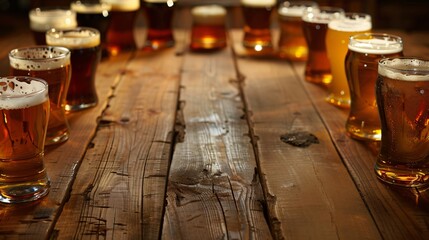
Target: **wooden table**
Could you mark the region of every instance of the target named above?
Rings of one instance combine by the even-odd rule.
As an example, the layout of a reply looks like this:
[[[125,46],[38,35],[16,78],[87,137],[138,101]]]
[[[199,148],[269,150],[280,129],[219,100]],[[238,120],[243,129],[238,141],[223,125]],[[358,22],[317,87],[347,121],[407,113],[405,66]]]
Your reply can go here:
[[[47,197],[35,203],[14,205],[0,205],[0,239],[429,239],[429,193],[423,189],[393,187],[379,182],[372,169],[378,148],[377,144],[355,141],[346,136],[344,128],[347,112],[325,102],[326,90],[303,80],[304,64],[273,58],[255,58],[242,56],[238,49],[242,36],[242,29],[229,29],[229,47],[219,52],[207,53],[193,53],[188,50],[189,38],[189,21],[182,24],[175,33],[177,43],[175,47],[157,52],[126,52],[101,62],[97,74],[97,87],[100,103],[94,108],[69,115],[72,135],[66,143],[46,150],[45,162],[52,182],[51,191]],[[31,33],[25,28],[0,36],[0,75],[7,75],[8,62],[6,53],[13,48],[32,44]],[[429,56],[429,33],[407,33],[391,30],[404,38],[406,55]],[[282,141],[280,135],[300,131],[314,134],[320,142],[306,147],[295,147]],[[144,29],[138,28],[135,33],[140,43],[145,34]],[[189,14],[189,10],[183,9],[177,14]]]

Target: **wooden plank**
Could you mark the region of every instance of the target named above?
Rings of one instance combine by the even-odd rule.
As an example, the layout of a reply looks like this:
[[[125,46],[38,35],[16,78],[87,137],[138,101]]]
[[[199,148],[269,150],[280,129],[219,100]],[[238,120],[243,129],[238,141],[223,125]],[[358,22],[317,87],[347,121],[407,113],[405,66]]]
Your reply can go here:
[[[373,169],[377,153],[379,147],[377,143],[366,143],[357,141],[346,136],[345,129],[345,123],[348,115],[348,111],[339,109],[325,102],[324,99],[327,95],[325,89],[307,82],[304,79],[304,64],[300,63],[293,64],[298,77],[305,87],[320,115],[327,127],[334,143],[355,182],[357,187],[370,211],[381,234],[384,239],[429,239],[429,210],[428,193],[423,190],[400,188],[387,185],[378,181]],[[404,54],[409,56],[409,53],[418,54],[423,54],[429,50],[429,48],[418,44],[422,42],[402,32],[392,32],[404,37]]]
[[[271,220],[276,222],[275,238],[280,239],[286,238],[295,239],[380,239],[380,236],[369,213],[345,167],[332,144],[330,137],[324,125],[305,90],[288,62],[274,59],[250,58],[238,58],[238,68],[244,79],[243,91],[249,118],[253,131],[252,136],[255,141],[263,184],[266,193],[269,198],[269,212]],[[308,132],[318,137],[319,143],[303,148],[292,146],[281,141],[280,137],[283,133]],[[235,42],[239,44],[242,38],[242,31],[233,31]]]
[[[271,235],[266,221],[264,217],[263,206],[264,200],[258,178],[255,174],[256,163],[254,154],[248,133],[249,129],[244,117],[243,106],[239,93],[232,53],[228,48],[220,52],[206,53],[186,53],[182,73],[180,99],[181,104],[179,125],[183,130],[183,137],[182,142],[177,143],[172,161],[167,192],[167,202],[162,239],[270,239]]]

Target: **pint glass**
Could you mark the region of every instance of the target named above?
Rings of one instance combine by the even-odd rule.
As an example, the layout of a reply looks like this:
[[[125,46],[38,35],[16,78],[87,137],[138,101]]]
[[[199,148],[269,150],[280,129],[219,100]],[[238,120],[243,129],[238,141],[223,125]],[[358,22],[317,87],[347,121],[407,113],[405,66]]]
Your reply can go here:
[[[328,28],[326,36],[326,47],[332,73],[332,80],[328,87],[329,95],[326,100],[330,103],[339,107],[346,108],[350,108],[350,95],[345,70],[345,64],[344,66],[345,59],[348,49],[349,38],[353,35],[361,33],[370,32],[372,27],[371,19],[370,15],[361,13],[346,13],[344,17],[330,21],[328,25]]]
[[[65,101],[70,81],[71,73],[70,52],[67,48],[61,47],[39,46],[32,47],[14,49],[9,53],[10,69],[11,75],[18,76],[29,76],[44,79],[49,85],[50,112],[46,139],[45,144],[50,145],[63,142],[67,140],[69,136],[69,127],[65,112]]]
[[[378,76],[376,84],[376,96],[378,108],[380,116],[382,133],[381,146],[375,166],[375,171],[379,179],[391,184],[410,187],[417,187],[427,185],[429,181],[429,66],[429,61],[412,58],[391,58],[380,60],[378,67]]]
[[[271,15],[272,11],[276,4],[276,0],[241,0],[241,4],[243,13],[244,21],[244,32],[243,45],[249,53],[259,53],[263,55],[267,53],[272,53],[273,49],[271,30]]]
[[[147,27],[147,36],[144,45],[145,48],[154,49],[160,49],[169,47],[173,46],[175,42],[172,29],[172,21],[176,4],[176,0],[143,0],[146,15]]]
[[[100,33],[100,38],[102,49],[102,56],[107,58],[108,54],[106,43],[106,36],[109,23],[110,19],[109,12],[111,10],[111,6],[108,4],[98,2],[88,1],[89,2],[83,1],[76,1],[71,3],[71,10],[75,11],[77,20],[78,26],[83,27],[89,27],[97,29]]]
[[[66,111],[76,111],[85,109],[97,105],[98,99],[95,84],[95,74],[101,57],[100,36],[99,32],[97,29],[86,27],[80,27],[69,30],[60,30],[52,29],[46,33],[46,40],[48,45],[55,46],[60,46],[68,48],[71,52],[71,58],[72,72],[71,79],[67,94],[65,107]]]
[[[193,23],[191,33],[191,43],[190,48],[196,51],[201,50],[205,50],[220,49],[226,47],[226,32],[225,25],[226,9],[221,6],[217,5],[208,5],[206,6],[198,6],[193,8],[191,12],[193,19]]]
[[[306,81],[326,86],[331,82],[332,78],[331,69],[326,51],[326,33],[328,28],[328,24],[331,20],[340,18],[345,13],[341,8],[327,7],[319,7],[321,8],[307,9],[303,15],[303,30],[307,45],[308,45],[308,56],[305,68],[305,77]]]
[[[107,32],[106,41],[109,54],[113,56],[117,55],[120,51],[136,49],[137,47],[134,35],[134,28],[137,15],[138,11],[140,7],[140,0],[101,0],[102,4],[103,3],[109,4],[111,6],[110,15],[110,20]]]
[[[45,81],[36,78],[16,76],[17,77],[0,77],[0,110],[2,115],[0,123],[0,203],[15,203],[26,202],[36,200],[46,195],[49,191],[50,183],[45,169],[43,160],[44,152],[44,144],[49,114],[49,107],[48,86]]]
[[[363,140],[373,140],[377,141],[381,140],[381,129],[375,94],[375,84],[378,72],[378,61],[383,58],[390,57],[399,57],[403,55],[402,51],[403,47],[401,38],[393,35],[374,33],[367,33],[365,34],[355,35],[351,37],[348,46],[348,52],[346,56],[345,64],[346,74],[350,91],[351,103],[349,115],[346,124],[346,129],[349,135],[353,138]]]
[[[287,59],[293,61],[307,61],[308,49],[303,33],[302,17],[305,10],[309,9],[313,9],[318,7],[318,3],[311,1],[286,1],[279,5],[278,11],[280,32],[280,36],[278,44],[279,57]]]
[[[38,8],[32,9],[29,13],[30,24],[30,28],[33,33],[34,39],[37,45],[46,45],[45,37],[45,32],[52,28],[61,29],[71,29],[77,27],[76,13],[68,9],[52,8],[46,7],[44,8]]]

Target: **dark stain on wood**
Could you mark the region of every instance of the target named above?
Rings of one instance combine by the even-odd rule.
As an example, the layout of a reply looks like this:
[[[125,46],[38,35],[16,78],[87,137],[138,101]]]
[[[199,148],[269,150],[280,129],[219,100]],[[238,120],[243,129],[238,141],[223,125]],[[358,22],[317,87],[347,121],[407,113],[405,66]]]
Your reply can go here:
[[[309,147],[312,144],[318,144],[319,142],[318,138],[314,135],[308,132],[302,131],[298,132],[293,132],[281,135],[280,138],[283,142],[287,143],[293,146],[305,148],[305,147]]]

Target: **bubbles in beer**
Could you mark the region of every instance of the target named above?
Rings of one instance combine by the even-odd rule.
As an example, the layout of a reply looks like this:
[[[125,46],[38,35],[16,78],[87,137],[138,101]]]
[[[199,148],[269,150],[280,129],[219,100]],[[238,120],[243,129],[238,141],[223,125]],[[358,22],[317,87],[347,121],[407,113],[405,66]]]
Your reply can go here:
[[[378,71],[379,74],[389,78],[407,81],[429,81],[429,62],[417,59],[401,58],[393,58],[391,59],[383,59],[379,62]]]
[[[48,100],[47,84],[41,81],[37,81],[31,78],[18,76],[12,77],[0,77],[0,109],[9,109],[7,110],[15,109],[26,108],[40,104]],[[7,101],[7,99],[10,99],[13,98],[13,101]],[[26,94],[25,98],[21,97]],[[45,92],[47,94],[39,94]]]
[[[70,51],[66,48],[58,47],[41,47],[39,46],[34,48],[18,49],[12,50],[9,54],[9,58],[10,64],[13,68],[21,70],[46,70],[60,68],[66,65],[70,64],[70,59],[64,56],[70,55]],[[52,59],[56,61],[42,61],[45,59]]]

